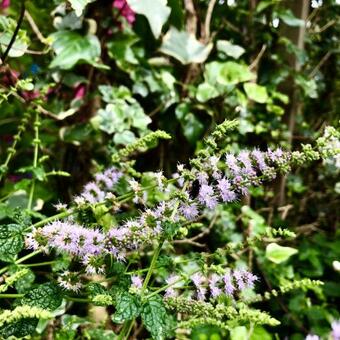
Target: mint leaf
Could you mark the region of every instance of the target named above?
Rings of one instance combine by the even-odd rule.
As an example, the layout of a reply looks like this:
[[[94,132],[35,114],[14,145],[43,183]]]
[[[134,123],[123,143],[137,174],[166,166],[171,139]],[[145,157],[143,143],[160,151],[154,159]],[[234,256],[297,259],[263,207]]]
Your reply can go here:
[[[12,336],[16,338],[21,338],[31,334],[35,332],[36,327],[38,323],[38,319],[34,318],[24,318],[14,322],[6,325],[0,329],[0,338],[3,339],[7,339]]]
[[[62,301],[62,297],[60,288],[52,282],[48,282],[50,283],[45,283],[40,285],[33,289],[27,294],[24,297],[21,301],[21,304],[24,305],[34,306],[38,307],[52,311],[56,309],[61,305]]]
[[[131,320],[134,318],[138,317],[141,311],[141,305],[139,297],[135,295],[133,295],[127,292],[124,292],[117,295],[117,299],[116,310],[115,314],[112,317],[112,321],[116,323],[121,323],[125,321],[126,320]]]
[[[153,339],[158,340],[164,339],[167,328],[167,316],[166,311],[163,300],[160,296],[154,296],[149,299],[143,306],[141,316],[144,324],[146,328],[151,334]]]
[[[13,262],[16,255],[20,252],[23,247],[24,243],[22,232],[22,226],[18,224],[10,224],[6,225],[0,225],[0,259],[5,262]]]

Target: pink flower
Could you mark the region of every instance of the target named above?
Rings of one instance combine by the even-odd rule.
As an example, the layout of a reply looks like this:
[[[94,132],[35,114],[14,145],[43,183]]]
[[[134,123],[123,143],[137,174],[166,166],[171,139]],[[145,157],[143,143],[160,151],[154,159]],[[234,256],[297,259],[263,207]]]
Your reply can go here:
[[[10,0],[2,0],[1,5],[0,4],[1,9],[5,9],[9,7],[10,7]]]
[[[76,86],[75,89],[74,95],[74,99],[80,100],[81,99],[85,96],[86,92],[86,88],[85,84],[80,84]]]
[[[126,0],[114,0],[112,6],[117,9],[119,10],[119,14],[125,18],[128,22],[128,23],[132,25],[134,23],[135,19],[135,13],[129,6]]]

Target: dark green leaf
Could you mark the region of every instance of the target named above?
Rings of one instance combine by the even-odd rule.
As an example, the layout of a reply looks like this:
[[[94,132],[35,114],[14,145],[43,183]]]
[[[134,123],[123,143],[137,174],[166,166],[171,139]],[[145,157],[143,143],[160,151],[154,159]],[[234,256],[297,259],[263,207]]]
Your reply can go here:
[[[38,323],[38,319],[34,318],[24,318],[17,321],[4,326],[0,330],[0,338],[3,339],[7,339],[11,336],[13,336],[17,338],[21,338],[34,333],[36,327]]]
[[[21,303],[22,305],[26,305],[35,306],[52,311],[56,309],[60,306],[62,302],[62,298],[61,291],[58,286],[51,282],[42,284],[33,289],[22,298]]]
[[[145,326],[155,340],[159,340],[164,339],[166,334],[167,328],[167,316],[166,311],[163,300],[160,296],[151,297],[143,306],[141,315],[143,322]]]
[[[133,295],[127,292],[123,292],[117,295],[116,313],[112,316],[112,321],[116,323],[121,323],[125,321],[126,320],[131,320],[134,318],[138,317],[141,311],[141,304],[139,296]]]
[[[0,260],[7,262],[12,262],[15,258],[16,255],[20,252],[23,247],[24,243],[22,232],[22,226],[18,224],[10,224],[6,225],[0,225]]]

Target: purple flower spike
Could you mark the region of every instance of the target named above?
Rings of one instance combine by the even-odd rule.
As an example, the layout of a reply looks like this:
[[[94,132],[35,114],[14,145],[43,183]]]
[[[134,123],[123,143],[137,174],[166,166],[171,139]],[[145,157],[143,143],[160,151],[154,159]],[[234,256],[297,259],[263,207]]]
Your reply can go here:
[[[231,184],[227,179],[223,178],[219,180],[218,181],[217,188],[218,188],[223,202],[231,202],[235,200],[236,200],[236,194],[231,188]]]
[[[191,220],[195,219],[198,215],[199,213],[197,205],[194,203],[190,204],[182,205],[179,210],[181,210],[180,211],[186,219]]]

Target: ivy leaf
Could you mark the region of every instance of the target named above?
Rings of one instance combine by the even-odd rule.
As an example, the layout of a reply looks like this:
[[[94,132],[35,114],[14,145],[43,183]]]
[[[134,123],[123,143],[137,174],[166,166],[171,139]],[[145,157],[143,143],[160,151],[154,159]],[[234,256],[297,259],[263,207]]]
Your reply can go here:
[[[182,103],[177,107],[175,112],[176,116],[180,123],[183,131],[183,134],[192,145],[196,145],[195,144],[202,134],[204,129],[204,125],[198,120],[194,114],[190,112],[190,106],[186,103]]]
[[[254,83],[245,83],[243,86],[246,93],[248,97],[249,98],[254,101],[258,103],[266,103],[268,100],[268,96],[267,92],[266,87],[258,85]]]
[[[215,98],[219,96],[219,93],[217,89],[212,85],[208,83],[203,83],[199,85],[197,89],[196,98],[199,102],[205,102],[213,98]]]
[[[147,19],[150,25],[153,35],[157,38],[160,36],[162,28],[169,16],[171,11],[170,7],[167,6],[167,0],[126,0],[131,9],[138,14],[144,15]]]
[[[18,224],[10,224],[6,225],[0,225],[0,259],[5,262],[12,262],[17,254],[20,252],[23,247],[24,243],[22,232],[22,226]]]
[[[305,25],[305,21],[294,16],[294,15],[290,9],[287,9],[278,13],[279,18],[283,21],[286,25],[294,27],[301,27]]]
[[[100,43],[97,37],[93,35],[89,35],[83,36],[78,33],[74,31],[59,31],[49,36],[53,39],[52,47],[56,53],[56,57],[52,61],[49,67],[52,68],[58,67],[66,70],[70,69],[76,64],[80,62],[88,63],[94,66],[99,66],[98,62],[100,57],[101,51]]]
[[[277,264],[279,264],[285,261],[290,257],[298,252],[298,250],[294,248],[281,246],[275,243],[271,243],[267,245],[266,250],[266,258],[271,261]]]
[[[131,320],[134,318],[138,317],[141,311],[141,303],[139,297],[135,295],[133,295],[127,292],[123,292],[119,294],[118,294],[116,299],[117,301],[115,314],[112,317],[112,321],[116,323],[121,323],[125,321],[126,320]]]
[[[184,31],[179,31],[175,28],[171,27],[164,37],[163,42],[161,46],[160,51],[177,59],[183,64],[196,63],[200,63],[204,62],[207,58],[213,46],[212,43],[205,45],[200,42],[196,39],[194,35]]]
[[[127,145],[133,143],[135,140],[136,142],[136,137],[134,133],[132,131],[126,130],[122,132],[118,132],[115,134],[113,139],[115,144]]]
[[[231,58],[238,59],[245,51],[246,50],[242,47],[238,45],[235,45],[226,40],[218,40],[216,44],[216,47],[218,51],[222,52],[228,56],[233,57]]]
[[[58,286],[51,282],[49,282],[40,285],[33,289],[28,293],[21,299],[21,304],[24,305],[34,306],[38,307],[52,311],[56,309],[61,305],[62,301],[62,297],[61,292]]]
[[[94,0],[69,0],[70,3],[72,7],[75,11],[75,12],[78,17],[82,15],[85,8],[87,4],[88,4]]]
[[[8,46],[12,38],[17,23],[14,19],[1,15],[0,18],[0,32],[1,30],[0,39],[0,52],[4,53]],[[20,57],[25,54],[28,47],[29,39],[25,30],[20,29],[12,46],[8,54],[9,57]]]
[[[147,330],[151,333],[152,337],[156,340],[160,340],[165,338],[165,334],[167,330],[167,316],[166,311],[163,300],[160,296],[153,296],[143,305],[142,310],[141,316],[144,324]]]
[[[255,79],[255,74],[254,74],[249,70],[248,66],[236,62],[228,61],[230,62],[223,63],[219,71],[219,73],[217,77],[217,80],[220,84],[225,85],[233,85],[235,84],[244,82]]]

